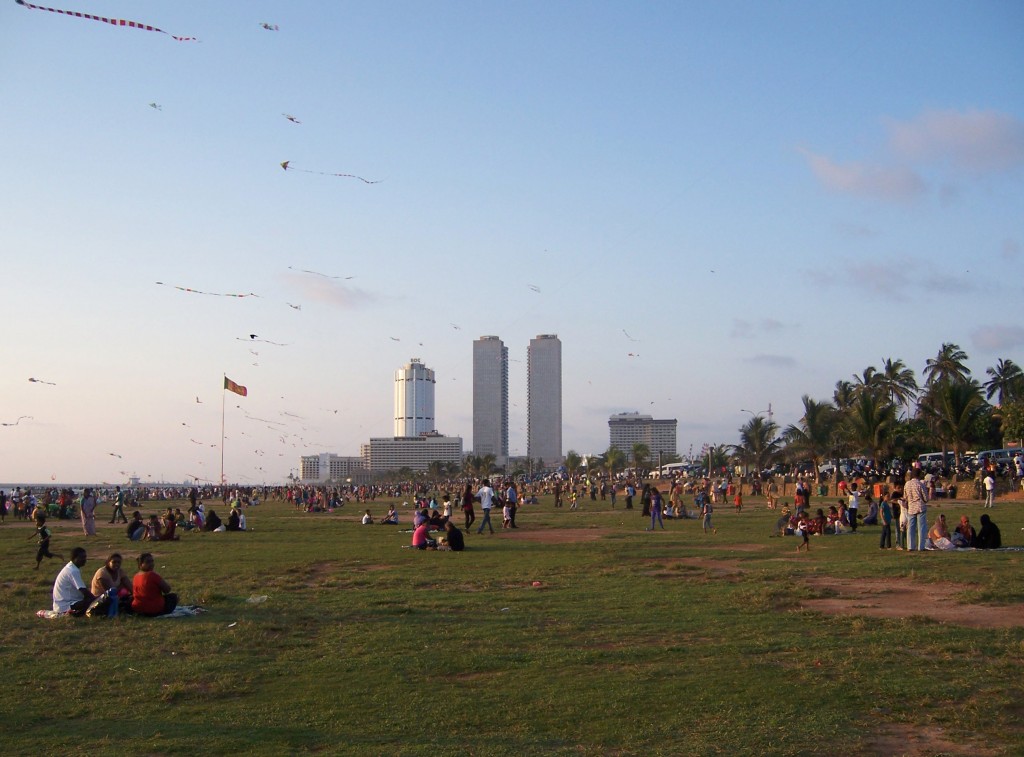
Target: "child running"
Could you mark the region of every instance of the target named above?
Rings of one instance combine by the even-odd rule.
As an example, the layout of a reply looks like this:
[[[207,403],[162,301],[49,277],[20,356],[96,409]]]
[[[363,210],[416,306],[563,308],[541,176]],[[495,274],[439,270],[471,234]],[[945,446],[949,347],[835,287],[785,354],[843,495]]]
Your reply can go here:
[[[49,550],[51,531],[45,524],[46,520],[45,516],[39,514],[36,519],[36,528],[29,538],[37,537],[39,539],[36,560],[36,569],[39,569],[43,557],[49,558],[58,557],[63,561],[63,556],[52,554]]]

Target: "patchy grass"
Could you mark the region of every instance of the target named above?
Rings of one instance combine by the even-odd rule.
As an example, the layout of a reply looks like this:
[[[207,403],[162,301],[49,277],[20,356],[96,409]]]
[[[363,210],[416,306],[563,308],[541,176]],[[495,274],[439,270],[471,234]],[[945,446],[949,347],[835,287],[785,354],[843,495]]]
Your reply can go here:
[[[644,532],[645,518],[598,503],[581,512],[555,511],[548,502],[522,510],[519,531],[469,536],[462,554],[403,550],[411,535],[398,529],[358,525],[363,505],[324,515],[298,514],[277,502],[250,510],[251,533],[184,535],[179,543],[161,546],[156,567],[186,603],[203,603],[208,613],[187,619],[39,620],[33,611],[48,606],[56,560],[36,572],[28,525],[0,526],[0,556],[4,563],[0,685],[5,754],[64,752],[74,754],[504,754],[641,755],[674,754],[1007,754],[1024,752],[1021,669],[1024,653],[1024,553],[906,553],[878,551],[876,528],[854,536],[814,538],[810,554],[795,554],[796,539],[767,537],[776,516],[751,501],[741,514],[717,513],[718,536],[704,536],[697,521],[668,521],[666,532]],[[87,577],[116,549],[130,561],[139,548],[111,526],[87,544],[74,524],[56,523],[53,550],[88,547]],[[1008,544],[1019,543],[1024,517],[1009,505],[992,513]],[[967,511],[976,521],[978,506],[953,503],[941,507],[948,519]],[[937,613],[942,608],[969,608],[971,622]],[[370,507],[378,517],[390,502],[379,500]],[[1019,622],[985,622],[986,615],[1014,618]]]

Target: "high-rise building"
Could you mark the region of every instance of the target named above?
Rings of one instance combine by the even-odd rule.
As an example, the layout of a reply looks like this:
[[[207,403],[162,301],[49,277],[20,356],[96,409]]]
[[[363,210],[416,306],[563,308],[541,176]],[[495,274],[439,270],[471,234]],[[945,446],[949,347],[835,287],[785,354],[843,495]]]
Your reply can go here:
[[[677,455],[677,419],[658,420],[649,415],[642,415],[638,412],[614,414],[609,418],[610,446],[622,451],[630,459],[634,444],[639,443],[646,445],[650,454],[649,461],[657,461],[659,455]]]
[[[532,460],[541,459],[548,466],[562,461],[562,404],[561,381],[561,342],[556,335],[539,335],[530,341],[528,352],[528,457]]]
[[[508,457],[509,430],[508,425],[508,350],[498,336],[482,336],[473,343],[473,451],[476,456],[494,455],[498,465],[504,465]]]
[[[412,358],[409,363],[395,372],[394,403],[394,437],[415,437],[435,431],[435,372],[425,367],[418,358]]]

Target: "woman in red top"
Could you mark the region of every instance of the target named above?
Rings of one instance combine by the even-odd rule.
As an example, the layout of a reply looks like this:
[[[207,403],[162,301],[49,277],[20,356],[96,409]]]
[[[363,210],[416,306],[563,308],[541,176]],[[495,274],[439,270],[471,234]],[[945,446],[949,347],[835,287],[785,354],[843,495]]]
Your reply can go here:
[[[138,561],[139,572],[134,576],[132,584],[133,588],[132,610],[137,614],[149,616],[156,616],[171,613],[177,605],[178,598],[176,594],[172,593],[169,584],[158,574],[154,572],[154,559],[151,553],[144,553],[139,556]]]

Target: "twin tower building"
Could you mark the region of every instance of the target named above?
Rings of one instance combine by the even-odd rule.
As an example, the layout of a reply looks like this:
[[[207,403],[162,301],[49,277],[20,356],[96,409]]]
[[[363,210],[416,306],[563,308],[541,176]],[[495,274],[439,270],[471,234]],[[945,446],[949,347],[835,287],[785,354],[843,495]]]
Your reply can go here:
[[[530,341],[527,353],[527,456],[532,460],[542,460],[549,465],[558,463],[562,457],[561,343],[556,335],[539,335]],[[497,463],[504,464],[509,456],[509,366],[508,349],[498,336],[482,336],[473,343],[473,455],[493,455]],[[394,434],[395,438],[413,438],[436,434],[434,394],[435,374],[416,358],[395,373]]]

